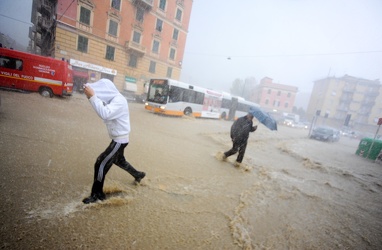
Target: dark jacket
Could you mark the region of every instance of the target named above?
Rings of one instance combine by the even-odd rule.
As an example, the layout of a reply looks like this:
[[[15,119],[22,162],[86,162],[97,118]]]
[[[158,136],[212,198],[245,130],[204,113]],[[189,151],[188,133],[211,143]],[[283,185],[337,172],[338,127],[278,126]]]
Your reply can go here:
[[[245,117],[241,117],[236,120],[231,127],[231,132],[230,134],[233,141],[244,141],[248,140],[249,134],[250,132],[254,132],[257,128],[257,126],[253,126],[253,122],[246,117],[248,116],[243,116]]]

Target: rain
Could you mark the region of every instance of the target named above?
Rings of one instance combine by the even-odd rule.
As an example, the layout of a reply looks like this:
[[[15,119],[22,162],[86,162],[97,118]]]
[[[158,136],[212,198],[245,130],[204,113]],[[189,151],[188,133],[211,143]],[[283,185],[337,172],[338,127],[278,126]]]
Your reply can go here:
[[[131,131],[129,144],[125,151],[126,160],[147,174],[140,184],[134,183],[134,178],[116,166],[112,167],[106,177],[104,191],[108,199],[85,205],[81,200],[88,195],[92,184],[95,160],[110,142],[105,126],[94,111],[85,95],[78,92],[69,97],[44,98],[38,93],[10,91],[0,89],[0,122],[1,230],[1,248],[8,249],[382,249],[382,164],[366,157],[359,151],[363,137],[355,137],[342,131],[338,141],[324,141],[310,138],[313,132],[309,126],[298,128],[279,123],[276,130],[272,130],[255,118],[252,122],[259,127],[250,135],[243,162],[239,165],[235,164],[237,154],[223,161],[221,155],[232,147],[230,132],[233,120],[198,118],[188,114],[176,117],[157,114],[146,109],[144,103],[129,101]],[[303,93],[310,93],[315,80],[329,76],[355,75],[373,80],[381,77],[381,29],[370,29],[375,31],[369,40],[376,40],[376,46],[362,42],[360,48],[352,44],[339,51],[337,47],[345,33],[351,33],[351,27],[325,31],[324,26],[317,25],[319,31],[329,36],[325,48],[297,50],[292,39],[280,45],[274,39],[268,47],[252,53],[239,51],[240,46],[249,49],[253,38],[236,43],[239,30],[235,31],[236,23],[226,23],[225,13],[240,20],[251,13],[238,11],[244,6],[255,7],[248,3],[230,3],[233,7],[229,13],[224,2],[220,15],[214,13],[224,27],[214,29],[229,33],[226,44],[217,45],[213,37],[204,37],[207,43],[215,45],[214,50],[201,48],[198,33],[208,34],[205,30],[220,22],[207,22],[208,10],[219,13],[219,2],[213,1],[209,4],[194,1],[181,79],[186,82],[199,83],[205,87],[229,92],[235,79],[273,77],[278,82],[297,86],[300,90],[296,105],[306,110],[309,100],[303,97]],[[282,6],[270,17],[285,23],[291,17],[282,15],[282,10],[298,13],[309,7],[305,1],[271,1]],[[382,6],[374,1],[366,1],[362,8],[370,11],[370,19],[375,20],[376,13]],[[368,137],[381,136],[382,132],[376,123],[369,131]],[[257,22],[263,22],[276,29],[278,24],[256,14]],[[377,58],[374,65],[352,64],[358,60],[363,64],[367,56]],[[298,58],[306,61],[304,65],[289,68],[291,72],[282,69],[282,65],[297,65]],[[285,29],[279,36],[297,35],[298,31]],[[330,64],[313,60],[319,54],[319,58],[334,59]],[[270,36],[271,30],[255,29],[257,37],[262,37],[261,31]],[[272,6],[261,1],[254,4],[266,10]],[[311,27],[308,22],[300,27],[307,32]],[[322,115],[315,122],[322,125],[325,121]],[[205,64],[215,65],[209,73]],[[333,8],[345,3],[339,0]],[[309,17],[310,12],[300,14]],[[330,22],[322,17],[321,22]],[[329,17],[336,12],[329,11]],[[311,8],[320,8],[315,4]]]

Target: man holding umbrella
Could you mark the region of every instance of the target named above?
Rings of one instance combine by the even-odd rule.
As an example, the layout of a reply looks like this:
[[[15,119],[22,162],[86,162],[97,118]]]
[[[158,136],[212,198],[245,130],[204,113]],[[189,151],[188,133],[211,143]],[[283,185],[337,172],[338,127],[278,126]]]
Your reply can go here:
[[[253,121],[252,121],[254,117],[250,110],[250,112],[247,115],[239,118],[235,121],[231,127],[230,135],[232,140],[233,144],[232,148],[223,154],[223,160],[224,160],[228,157],[239,152],[235,164],[236,167],[240,166],[244,156],[247,144],[247,141],[249,137],[249,133],[252,132],[256,131],[258,125],[254,126],[253,125]]]
[[[277,130],[277,124],[275,120],[268,114],[259,108],[255,107],[250,107],[249,111],[247,115],[239,118],[235,121],[231,127],[231,131],[230,134],[233,144],[232,148],[223,154],[222,158],[224,161],[228,157],[238,152],[239,152],[234,166],[240,166],[244,156],[247,144],[247,141],[249,137],[249,133],[257,130],[257,125],[253,126],[253,121],[252,121],[254,117],[268,128],[271,130]]]

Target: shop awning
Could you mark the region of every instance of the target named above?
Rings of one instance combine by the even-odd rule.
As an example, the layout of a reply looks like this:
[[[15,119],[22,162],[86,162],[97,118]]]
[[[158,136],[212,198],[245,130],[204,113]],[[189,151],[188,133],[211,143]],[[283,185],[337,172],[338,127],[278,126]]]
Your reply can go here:
[[[73,76],[78,77],[84,78],[88,79],[89,78],[88,73],[88,72],[79,71],[73,70]]]

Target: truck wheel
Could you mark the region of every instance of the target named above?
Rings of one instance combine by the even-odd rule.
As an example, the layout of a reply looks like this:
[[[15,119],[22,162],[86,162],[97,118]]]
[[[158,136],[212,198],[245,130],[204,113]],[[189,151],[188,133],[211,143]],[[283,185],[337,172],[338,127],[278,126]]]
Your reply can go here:
[[[184,115],[189,116],[192,114],[192,109],[190,107],[186,107],[188,108],[185,108],[184,113]]]
[[[221,119],[226,120],[226,112],[223,112],[221,115]]]
[[[53,97],[53,93],[51,89],[47,87],[43,87],[41,88],[40,88],[39,92],[42,96],[47,97],[53,98],[51,97]]]

